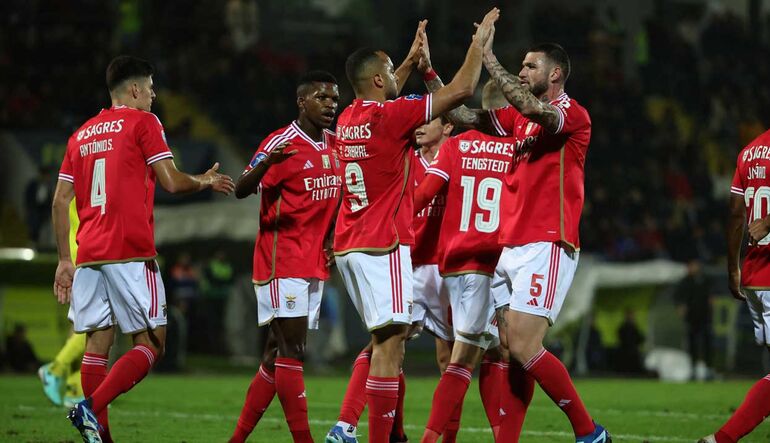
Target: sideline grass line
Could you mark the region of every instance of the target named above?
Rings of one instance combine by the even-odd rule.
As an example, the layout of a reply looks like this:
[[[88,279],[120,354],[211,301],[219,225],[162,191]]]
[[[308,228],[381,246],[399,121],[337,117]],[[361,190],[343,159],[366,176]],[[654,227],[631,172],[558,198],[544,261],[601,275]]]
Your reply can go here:
[[[111,415],[135,417],[152,417],[184,419],[225,420],[233,423],[237,422],[237,417],[223,414],[199,413],[187,413],[167,411],[128,411],[117,409],[111,410]],[[630,434],[618,434],[612,433],[613,438],[628,440],[655,442],[693,442],[696,438],[686,438],[652,435],[646,436]],[[521,434],[531,436],[575,438],[572,432],[557,431],[541,431],[524,429]],[[461,432],[491,434],[491,430],[487,428],[471,427],[461,427]],[[55,407],[39,407],[19,404],[18,409],[25,411],[38,411],[42,410],[49,411]],[[331,426],[337,423],[333,420],[310,419],[309,424],[316,425]],[[272,423],[285,423],[283,419],[263,416],[260,421]],[[411,430],[422,431],[424,427],[405,423],[404,428]],[[367,423],[361,423],[358,428],[364,428],[368,427]],[[62,424],[66,424],[64,413],[62,419]],[[54,409],[61,410],[59,407]]]

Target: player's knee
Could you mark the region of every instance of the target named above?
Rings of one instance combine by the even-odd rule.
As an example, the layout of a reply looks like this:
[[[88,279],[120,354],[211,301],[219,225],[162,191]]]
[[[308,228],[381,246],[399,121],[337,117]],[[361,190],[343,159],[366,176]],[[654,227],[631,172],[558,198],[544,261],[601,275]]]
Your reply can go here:
[[[509,358],[517,362],[521,365],[523,365],[528,362],[530,358],[536,354],[542,346],[539,343],[535,344],[526,339],[519,337],[510,337],[508,341],[508,349],[510,357]]]

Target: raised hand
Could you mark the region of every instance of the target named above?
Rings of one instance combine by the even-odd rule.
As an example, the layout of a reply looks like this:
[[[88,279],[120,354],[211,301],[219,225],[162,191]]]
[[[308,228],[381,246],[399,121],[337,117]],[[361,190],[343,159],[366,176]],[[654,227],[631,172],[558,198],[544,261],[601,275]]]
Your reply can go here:
[[[74,276],[75,268],[71,261],[67,260],[59,260],[55,275],[55,279],[53,287],[57,299],[60,304],[65,304],[70,302],[71,298],[72,285]]]
[[[299,151],[295,149],[291,151],[285,152],[285,149],[290,145],[290,141],[286,141],[273,148],[270,152],[265,160],[266,164],[270,166],[281,163],[294,155]]]
[[[430,53],[427,34],[424,27],[423,28],[421,34],[421,39],[422,43],[419,49],[419,58],[417,62],[417,68],[420,73],[424,74],[432,69],[432,65],[430,57]],[[417,32],[420,32],[419,27]]]
[[[428,20],[421,20],[418,24],[414,39],[411,46],[407,56],[407,60],[410,60],[413,64],[418,64],[421,54],[420,50],[423,44],[424,44],[423,39],[425,35],[425,31],[427,24]]]
[[[486,51],[487,44],[494,33],[494,23],[499,19],[500,10],[495,7],[487,13],[481,23],[482,24],[476,24],[476,32],[473,39],[478,42]]]
[[[230,176],[218,173],[219,164],[217,161],[203,176],[205,179],[204,183],[210,185],[213,190],[227,195],[231,193],[235,188],[235,184]]]

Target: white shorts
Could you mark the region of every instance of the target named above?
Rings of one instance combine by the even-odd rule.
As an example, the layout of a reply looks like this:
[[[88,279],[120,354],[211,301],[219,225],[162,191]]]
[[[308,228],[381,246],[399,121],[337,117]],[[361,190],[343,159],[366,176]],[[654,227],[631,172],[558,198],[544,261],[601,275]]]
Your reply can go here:
[[[496,340],[498,336],[498,330],[495,318],[495,312],[494,301],[490,289],[491,277],[481,274],[460,274],[444,278],[451,305],[451,324],[454,328],[454,340],[473,345],[486,350],[492,345],[496,346]]]
[[[392,323],[401,324],[411,324],[411,315],[413,307],[413,276],[409,246],[401,245],[389,253],[375,254],[363,252],[353,252],[336,257],[337,266],[350,298],[369,331],[377,329]]]
[[[450,316],[451,310],[449,297],[445,287],[443,278],[439,275],[438,265],[432,264],[414,267],[414,307],[412,315],[412,322],[420,324],[434,335],[446,341],[454,341],[454,336]]]
[[[545,242],[538,242],[520,246],[504,248],[498,262],[492,282],[492,289],[496,303],[496,308],[501,306],[507,294],[509,309],[546,318],[551,326],[557,318],[574,276],[579,258],[579,252],[568,252],[559,243]]]
[[[258,326],[269,324],[275,318],[289,318],[308,317],[308,329],[318,329],[320,314],[320,308],[323,290],[324,282],[317,278],[306,279],[302,278],[277,278],[264,285],[254,285],[257,302],[257,310]]]
[[[158,327],[167,324],[165,291],[156,260],[107,264],[80,267],[75,270],[68,318],[73,322],[75,332],[79,333],[107,328],[117,324],[124,335]]]
[[[756,290],[744,288],[744,292],[746,296],[748,305],[754,326],[755,336],[756,344],[770,346],[770,290]]]

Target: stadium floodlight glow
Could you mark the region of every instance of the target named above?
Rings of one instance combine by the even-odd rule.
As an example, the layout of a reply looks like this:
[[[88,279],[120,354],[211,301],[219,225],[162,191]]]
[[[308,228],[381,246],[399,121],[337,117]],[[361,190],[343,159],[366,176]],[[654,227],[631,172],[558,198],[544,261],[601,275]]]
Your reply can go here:
[[[36,254],[34,250],[30,248],[0,248],[0,259],[5,260],[19,260],[30,261],[34,259]]]

